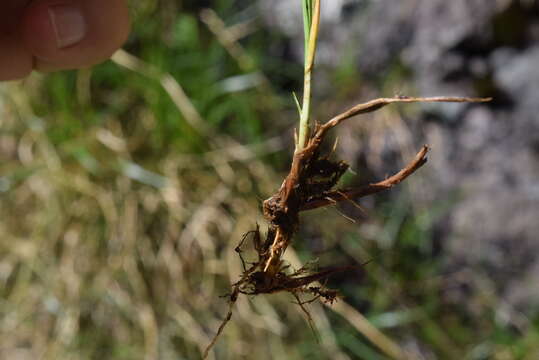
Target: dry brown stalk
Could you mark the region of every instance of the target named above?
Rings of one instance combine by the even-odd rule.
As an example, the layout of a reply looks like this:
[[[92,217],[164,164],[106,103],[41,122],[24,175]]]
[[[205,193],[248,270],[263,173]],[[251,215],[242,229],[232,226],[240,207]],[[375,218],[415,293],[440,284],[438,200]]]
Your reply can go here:
[[[349,167],[345,162],[330,160],[328,155],[322,155],[320,147],[329,131],[351,117],[375,111],[393,103],[434,102],[487,102],[490,98],[432,97],[416,98],[399,96],[394,98],[380,98],[353,107],[321,125],[316,126],[303,149],[295,152],[289,172],[278,191],[272,196],[263,202],[264,215],[269,224],[265,240],[262,241],[259,229],[250,232],[259,259],[246,269],[243,259],[244,271],[239,281],[232,285],[232,292],[229,296],[229,311],[214,338],[204,353],[204,359],[231,318],[234,304],[240,294],[254,295],[275,293],[285,291],[291,293],[296,299],[302,310],[306,312],[304,305],[321,298],[325,303],[333,303],[338,297],[338,292],[324,287],[310,285],[339,272],[348,271],[359,266],[342,266],[315,272],[306,267],[291,273],[282,258],[287,248],[291,244],[299,226],[299,212],[324,207],[346,200],[351,201],[390,189],[406,179],[426,163],[429,148],[425,145],[410,163],[394,175],[382,181],[358,188],[346,189],[336,189],[336,184]],[[309,294],[313,296],[312,300],[301,302],[299,294]],[[241,249],[246,237],[244,237],[236,250],[241,254]]]

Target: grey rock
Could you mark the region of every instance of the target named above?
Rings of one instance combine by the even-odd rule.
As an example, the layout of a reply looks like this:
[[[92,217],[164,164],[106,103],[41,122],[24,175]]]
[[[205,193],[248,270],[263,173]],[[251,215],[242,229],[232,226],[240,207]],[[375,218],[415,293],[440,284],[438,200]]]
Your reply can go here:
[[[359,69],[369,91],[387,77],[389,69],[396,64],[411,70],[413,85],[421,95],[495,96],[494,102],[487,105],[472,105],[438,104],[421,107],[420,122],[408,123],[413,139],[424,138],[433,148],[428,167],[430,173],[423,190],[426,194],[423,198],[432,204],[447,200],[448,194],[457,193],[460,199],[442,224],[440,233],[448,268],[467,267],[481,270],[471,272],[479,283],[486,276],[495,284],[496,294],[506,306],[532,311],[539,303],[539,152],[539,2],[512,0],[373,0],[369,1],[326,1],[327,12],[321,46],[321,62],[330,65],[338,64],[340,55],[351,49],[357,53]],[[384,153],[400,153],[403,141],[386,134],[377,144],[365,139],[379,134],[379,129],[352,124],[342,132],[343,155],[348,159],[364,150],[363,158],[370,158],[377,147]],[[281,15],[269,17],[268,22],[286,30],[300,45],[302,41],[300,18],[294,3],[286,0],[275,1]],[[381,173],[389,164],[367,161],[375,172]],[[368,134],[362,138],[355,134],[362,131]]]

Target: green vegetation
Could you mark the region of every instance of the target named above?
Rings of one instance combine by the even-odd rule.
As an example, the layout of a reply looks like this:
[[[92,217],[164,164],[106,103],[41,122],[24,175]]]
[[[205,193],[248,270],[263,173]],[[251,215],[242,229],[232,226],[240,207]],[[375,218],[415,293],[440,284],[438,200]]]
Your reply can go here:
[[[289,163],[297,114],[289,90],[301,88],[302,66],[282,58],[270,58],[266,46],[280,36],[259,30],[253,9],[243,13],[234,0],[215,1],[215,14],[207,12],[202,22],[198,7],[167,0],[159,2],[140,0],[133,9],[135,29],[125,49],[111,61],[90,70],[35,76],[20,84],[0,85],[0,354],[1,359],[198,359],[226,312],[225,294],[242,270],[234,248],[260,214],[259,203],[277,189]],[[526,320],[532,325],[524,330],[511,328],[495,318],[500,303],[489,296],[487,283],[484,298],[471,298],[465,305],[445,293],[456,275],[439,272],[443,261],[432,224],[448,213],[449,201],[434,209],[424,209],[409,201],[417,196],[421,172],[390,199],[383,197],[369,213],[369,219],[359,226],[331,210],[313,211],[294,250],[288,249],[290,262],[320,256],[321,265],[360,263],[373,259],[363,272],[333,277],[329,284],[343,292],[345,299],[396,343],[408,350],[423,349],[441,359],[534,359],[539,350],[537,336],[539,317]],[[239,300],[233,318],[215,349],[215,359],[386,359],[350,319],[350,313],[336,313],[316,303],[309,306],[320,337],[312,334],[301,310],[284,294]],[[227,45],[207,23],[222,18],[239,36]],[[353,84],[346,74],[355,73],[348,60],[331,77],[342,80],[349,96]],[[368,125],[395,135],[394,124],[374,119],[359,132],[369,133]],[[361,211],[344,209],[346,213],[362,220]],[[380,119],[399,115],[389,110],[380,114]],[[336,108],[342,99],[333,98]]]

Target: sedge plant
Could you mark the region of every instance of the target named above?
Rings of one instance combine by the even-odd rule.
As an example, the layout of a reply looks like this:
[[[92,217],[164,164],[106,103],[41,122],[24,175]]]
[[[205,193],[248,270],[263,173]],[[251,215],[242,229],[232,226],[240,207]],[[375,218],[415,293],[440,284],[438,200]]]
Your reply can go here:
[[[303,8],[305,43],[304,76],[303,99],[302,103],[295,97],[299,113],[298,133],[296,135],[295,148],[290,169],[281,186],[275,194],[263,202],[263,212],[268,225],[264,235],[258,227],[245,235],[236,249],[240,256],[243,266],[243,272],[237,282],[233,284],[229,298],[229,311],[203,355],[205,359],[232,317],[234,305],[240,295],[256,295],[288,292],[296,299],[297,303],[306,314],[311,324],[312,320],[305,306],[313,301],[320,300],[330,304],[338,299],[338,291],[321,286],[319,282],[338,272],[348,271],[362,266],[363,264],[335,267],[314,272],[308,265],[293,272],[283,258],[286,249],[292,244],[300,226],[299,213],[332,205],[345,201],[354,202],[363,197],[385,191],[400,183],[414,173],[426,163],[429,149],[426,145],[422,147],[415,157],[400,171],[384,180],[356,188],[339,188],[337,183],[350,166],[343,161],[331,159],[329,154],[323,153],[321,146],[329,132],[344,121],[359,115],[375,111],[394,103],[439,102],[486,102],[489,98],[440,97],[412,97],[402,96],[387,98],[380,98],[352,107],[322,124],[312,124],[310,120],[312,83],[320,21],[321,7],[321,0],[301,0]],[[247,239],[251,240],[258,257],[256,261],[247,263],[243,259],[241,252],[243,246]],[[311,296],[306,300],[302,300],[301,296]]]

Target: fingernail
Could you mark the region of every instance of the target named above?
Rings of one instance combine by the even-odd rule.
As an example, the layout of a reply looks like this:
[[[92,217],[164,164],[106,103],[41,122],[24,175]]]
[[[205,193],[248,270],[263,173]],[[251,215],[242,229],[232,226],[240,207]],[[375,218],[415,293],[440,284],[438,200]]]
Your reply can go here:
[[[84,18],[80,9],[74,6],[66,5],[57,5],[49,8],[49,15],[55,34],[58,48],[63,48],[74,45],[82,40],[86,34],[86,23]]]

